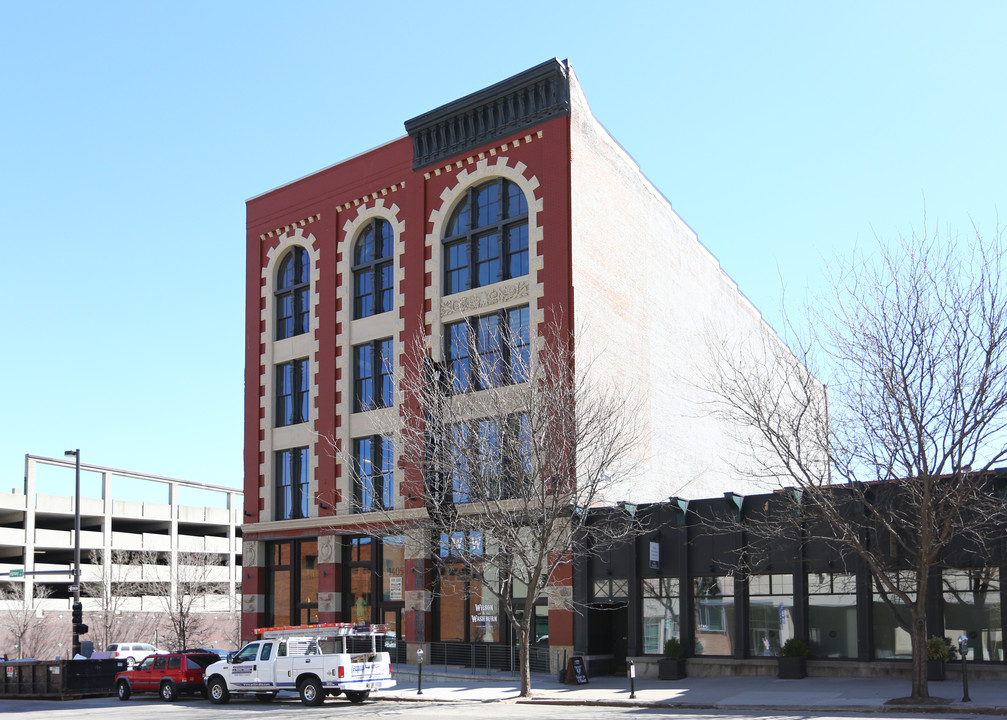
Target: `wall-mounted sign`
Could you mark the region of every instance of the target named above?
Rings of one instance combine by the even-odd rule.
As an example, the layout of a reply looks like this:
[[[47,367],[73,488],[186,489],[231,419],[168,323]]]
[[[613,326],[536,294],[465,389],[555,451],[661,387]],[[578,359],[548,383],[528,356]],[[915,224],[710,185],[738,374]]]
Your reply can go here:
[[[471,623],[495,623],[498,621],[498,617],[495,613],[495,605],[491,604],[476,604],[475,609],[477,614],[471,616]]]
[[[391,576],[389,579],[389,601],[401,601],[403,598],[403,587],[402,583],[403,579],[401,576]]]
[[[649,542],[649,553],[650,563],[649,565],[651,569],[659,569],[660,561],[660,546],[658,542]]]

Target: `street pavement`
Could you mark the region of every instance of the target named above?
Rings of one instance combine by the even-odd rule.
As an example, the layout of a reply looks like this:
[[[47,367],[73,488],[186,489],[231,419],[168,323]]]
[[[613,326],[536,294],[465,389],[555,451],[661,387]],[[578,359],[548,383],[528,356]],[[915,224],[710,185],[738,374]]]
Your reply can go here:
[[[691,678],[675,681],[636,679],[631,690],[629,678],[611,676],[592,678],[584,685],[560,685],[553,676],[532,675],[532,698],[519,699],[520,680],[464,671],[425,670],[420,695],[415,668],[402,668],[396,674],[397,685],[394,689],[377,692],[371,697],[409,701],[507,701],[560,704],[630,706],[744,711],[769,710],[784,712],[812,711],[817,714],[858,712],[871,713],[976,714],[1007,715],[1007,683],[992,681],[969,681],[969,702],[963,702],[963,687],[960,681],[929,682],[932,703],[907,703],[911,688],[909,679],[870,678],[810,677],[798,680],[783,680],[766,676],[743,677]]]

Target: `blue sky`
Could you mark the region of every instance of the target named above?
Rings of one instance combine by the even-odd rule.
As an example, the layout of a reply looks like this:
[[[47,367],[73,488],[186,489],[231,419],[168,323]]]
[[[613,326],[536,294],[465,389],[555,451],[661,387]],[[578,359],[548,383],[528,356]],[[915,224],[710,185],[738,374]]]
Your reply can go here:
[[[923,218],[966,231],[973,221],[990,234],[1007,191],[1005,3],[852,2],[577,2],[512,0],[506,3],[192,2],[0,2],[4,41],[0,47],[0,214],[4,235],[2,298],[7,327],[0,356],[4,380],[0,442],[0,492],[21,485],[24,453],[55,455],[80,446],[84,462],[237,487],[242,478],[244,200],[404,134],[403,121],[553,57],[571,60],[595,115],[630,153],[752,301],[775,324],[782,294],[816,293],[827,260],[920,226]]]

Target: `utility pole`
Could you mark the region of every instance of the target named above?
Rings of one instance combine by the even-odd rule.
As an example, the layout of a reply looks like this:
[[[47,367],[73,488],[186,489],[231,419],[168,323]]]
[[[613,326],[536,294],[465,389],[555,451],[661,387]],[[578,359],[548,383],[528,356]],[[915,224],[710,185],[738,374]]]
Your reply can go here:
[[[73,596],[72,612],[71,614],[73,635],[72,636],[72,659],[80,655],[81,647],[79,636],[88,632],[88,626],[83,624],[82,607],[80,600],[80,579],[81,575],[80,564],[80,449],[64,451],[65,456],[75,456],[75,462],[74,545]]]

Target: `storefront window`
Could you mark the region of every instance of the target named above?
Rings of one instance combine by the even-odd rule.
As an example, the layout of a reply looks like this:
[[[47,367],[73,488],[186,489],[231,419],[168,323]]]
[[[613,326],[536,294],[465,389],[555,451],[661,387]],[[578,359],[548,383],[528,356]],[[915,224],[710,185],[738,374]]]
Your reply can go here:
[[[532,639],[536,644],[548,644],[549,640],[549,617],[547,605],[534,605],[533,629],[534,635]]]
[[[350,563],[365,562],[370,562],[372,558],[372,548],[373,544],[371,538],[352,538],[350,542]]]
[[[694,621],[696,629],[694,655],[732,655],[734,648],[733,636],[734,616],[734,584],[732,576],[703,576],[692,578],[691,589],[694,612]]]
[[[664,644],[670,638],[680,639],[681,634],[680,623],[680,610],[679,583],[677,578],[643,578],[642,583],[643,621],[643,653],[648,654],[663,654]]]
[[[875,659],[911,659],[911,638],[904,626],[908,624],[909,612],[898,597],[889,593],[889,598],[895,606],[894,610],[883,598],[875,580],[873,607],[873,635]],[[915,602],[916,596],[915,590],[916,580],[914,571],[900,571],[891,575],[892,579],[903,592],[908,593],[910,602]]]
[[[440,641],[465,641],[466,628],[464,622],[466,607],[466,580],[460,567],[448,567],[446,572],[441,576],[439,584],[440,588],[438,600],[439,611]]]
[[[808,578],[809,606],[809,656],[817,658],[855,658],[857,654],[857,634],[856,581],[855,575],[844,573],[809,573]]]
[[[355,537],[349,539],[348,547],[349,555],[348,563],[349,589],[348,599],[349,603],[348,612],[350,622],[357,624],[365,624],[374,623],[374,572],[373,566],[375,541],[371,538],[365,537]]]
[[[382,601],[387,602],[403,602],[404,563],[405,543],[404,536],[383,537],[382,546]]]
[[[267,544],[267,570],[268,574],[267,607],[267,623],[271,625],[287,625],[318,623],[318,543],[315,539],[272,542]]]
[[[969,637],[969,661],[1004,661],[1003,649],[999,573],[995,568],[944,571],[942,578],[945,635],[955,643],[960,635],[965,634]]]
[[[777,656],[782,645],[795,635],[793,587],[793,576],[781,574],[752,575],[749,579],[749,647],[752,655]]]
[[[351,567],[350,572],[350,621],[356,624],[368,624],[374,622],[372,615],[372,606],[371,589],[372,573],[369,567]]]
[[[290,600],[290,570],[274,570],[271,575],[272,592],[271,597],[271,608],[272,623],[276,625],[291,625]]]
[[[317,565],[318,553],[316,540],[299,542],[299,566],[300,570],[298,599],[299,611],[299,624],[310,624],[318,622],[318,569]]]
[[[499,600],[489,589],[479,582],[471,581],[469,591],[469,615],[470,619],[469,636],[471,642],[499,642],[500,615]]]

